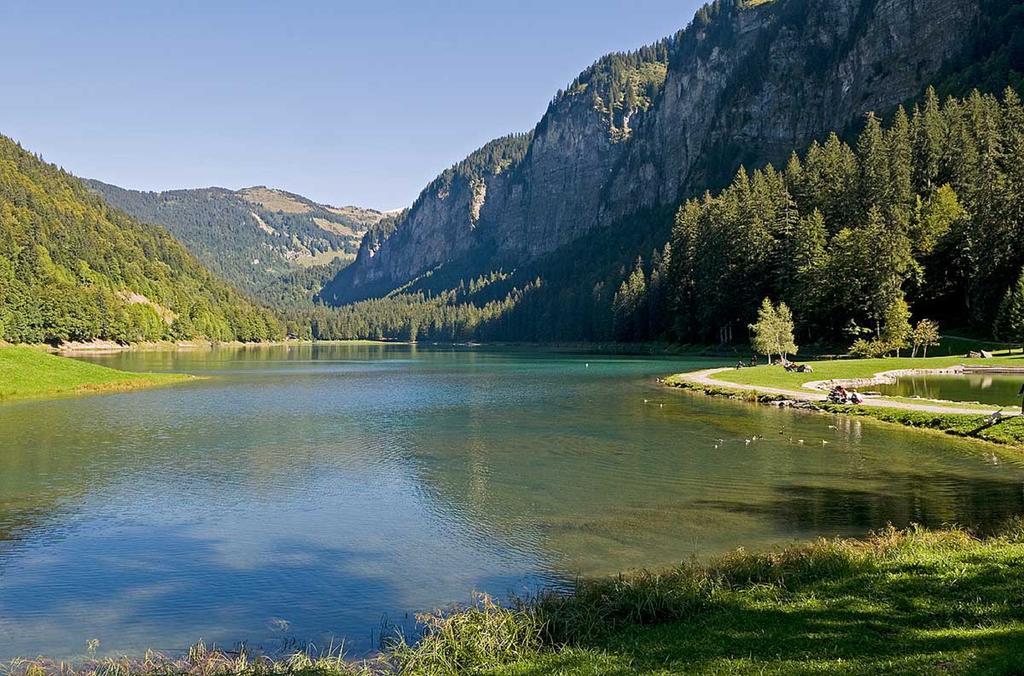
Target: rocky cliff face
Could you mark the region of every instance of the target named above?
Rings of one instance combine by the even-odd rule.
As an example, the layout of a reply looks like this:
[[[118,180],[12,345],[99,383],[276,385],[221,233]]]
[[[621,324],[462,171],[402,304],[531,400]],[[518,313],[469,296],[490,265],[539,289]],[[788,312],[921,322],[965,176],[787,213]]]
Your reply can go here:
[[[842,130],[870,110],[884,111],[921,92],[945,62],[963,52],[979,12],[979,0],[780,0],[756,5],[704,7],[686,31],[635,54],[607,56],[582,74],[565,92],[560,92],[532,134],[493,142],[432,182],[386,239],[377,238],[325,291],[326,300],[343,302],[386,292],[450,261],[468,260],[477,252],[514,265],[551,252],[601,226],[609,226],[642,208],[674,203],[728,179],[740,163],[754,166],[783,159],[792,151],[833,130]]]

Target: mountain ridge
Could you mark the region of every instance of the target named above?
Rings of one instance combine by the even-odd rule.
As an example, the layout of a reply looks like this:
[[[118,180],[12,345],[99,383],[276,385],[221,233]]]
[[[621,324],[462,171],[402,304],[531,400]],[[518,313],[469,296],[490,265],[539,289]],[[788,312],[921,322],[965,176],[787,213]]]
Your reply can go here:
[[[57,343],[69,341],[112,340],[124,343],[159,340],[203,338],[213,341],[237,340],[254,341],[281,338],[284,326],[269,311],[247,300],[208,270],[163,228],[138,221],[107,204],[76,177],[22,148],[13,140],[0,135],[0,338],[12,343]]]
[[[254,298],[275,305],[308,301],[311,294],[286,281],[292,275],[310,270],[326,279],[355,256],[363,235],[369,227],[387,216],[384,212],[352,205],[340,207],[317,202],[296,193],[260,185],[235,190],[217,187],[155,191],[132,190],[95,180],[85,180],[86,185],[110,204],[140,220],[164,227],[214,272]]]
[[[777,161],[814,139],[855,124],[869,110],[886,110],[920,93],[948,64],[969,49],[972,30],[981,14],[980,0],[828,0],[814,4],[799,0],[779,0],[757,4],[717,2],[702,8],[687,28],[649,47],[602,57],[555,97],[533,131],[515,137],[526,140],[514,161],[496,171],[453,182],[449,190],[435,190],[432,181],[387,238],[379,238],[325,288],[320,297],[337,305],[392,292],[434,270],[460,260],[484,260],[509,267],[528,264],[599,229],[609,227],[644,210],[675,204],[703,189],[724,186],[739,165]],[[649,76],[662,64],[665,70],[664,80]],[[489,144],[462,162],[475,162]],[[486,271],[463,267],[466,276]]]

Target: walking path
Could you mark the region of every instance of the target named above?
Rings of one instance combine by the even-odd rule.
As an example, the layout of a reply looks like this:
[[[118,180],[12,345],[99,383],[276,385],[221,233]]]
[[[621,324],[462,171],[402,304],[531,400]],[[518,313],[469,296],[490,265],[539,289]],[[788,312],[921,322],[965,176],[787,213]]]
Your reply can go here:
[[[707,369],[688,373],[678,374],[677,378],[696,384],[713,387],[724,387],[764,394],[776,395],[799,401],[821,402],[825,399],[821,391],[797,390],[772,387],[738,384],[714,378],[716,374],[735,370],[731,367]],[[883,408],[938,413],[985,415],[985,409],[956,406],[954,401],[951,405],[931,404],[918,404],[870,396],[866,396],[862,405]],[[1002,412],[1003,417],[1009,417],[1021,414]],[[992,410],[1003,410],[1000,406],[993,405]]]

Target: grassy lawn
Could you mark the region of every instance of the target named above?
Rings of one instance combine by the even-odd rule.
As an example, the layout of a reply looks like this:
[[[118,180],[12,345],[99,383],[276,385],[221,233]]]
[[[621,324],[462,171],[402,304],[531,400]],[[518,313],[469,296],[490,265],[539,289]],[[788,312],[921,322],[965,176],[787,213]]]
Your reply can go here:
[[[999,356],[988,359],[970,359],[962,356],[917,358],[854,359],[806,362],[814,368],[814,373],[803,373],[787,372],[779,366],[761,366],[727,371],[715,375],[714,379],[733,384],[793,389],[799,390],[804,383],[823,380],[868,378],[879,372],[906,369],[938,369],[960,365],[999,366],[1012,366],[1024,368],[1024,355],[1016,354],[1011,356]]]
[[[482,605],[436,621],[427,637],[400,659],[418,673],[481,673],[526,675],[555,674],[662,674],[959,673],[982,674],[1020,673],[1024,666],[1024,580],[1024,535],[1018,525],[1012,532],[981,541],[961,531],[889,531],[863,542],[825,541],[764,553],[735,553],[705,567],[690,565],[657,574],[640,574],[584,584],[573,597],[544,599],[532,606],[511,611]]]
[[[15,399],[98,392],[120,391],[185,381],[191,376],[175,374],[146,374],[125,372],[98,365],[58,356],[33,348],[17,346],[0,346],[0,401]]]

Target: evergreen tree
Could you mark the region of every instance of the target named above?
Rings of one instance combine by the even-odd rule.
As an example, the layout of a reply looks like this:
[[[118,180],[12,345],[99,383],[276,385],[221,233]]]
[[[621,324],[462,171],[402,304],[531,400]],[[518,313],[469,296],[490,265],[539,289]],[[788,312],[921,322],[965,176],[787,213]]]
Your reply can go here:
[[[1018,343],[1024,345],[1024,270],[1023,268],[1015,283],[1007,289],[1000,306],[994,328],[994,332],[997,338],[1004,341]]]
[[[622,283],[613,300],[614,325],[617,340],[636,340],[638,327],[643,325],[647,286],[642,259],[638,258],[632,272]]]
[[[866,119],[865,127],[858,140],[857,153],[860,169],[861,214],[873,209],[884,210],[892,206],[892,178],[890,167],[889,149],[878,117],[869,112]]]
[[[897,110],[892,123],[885,136],[889,163],[889,193],[891,201],[890,208],[897,211],[905,218],[909,219],[917,198],[913,189],[913,153],[910,121],[902,105]]]
[[[913,150],[913,179],[914,189],[919,193],[928,193],[938,181],[941,163],[945,133],[944,122],[939,103],[934,87],[927,87],[923,108],[915,107],[913,118],[911,123]]]

